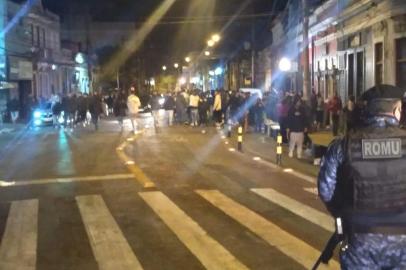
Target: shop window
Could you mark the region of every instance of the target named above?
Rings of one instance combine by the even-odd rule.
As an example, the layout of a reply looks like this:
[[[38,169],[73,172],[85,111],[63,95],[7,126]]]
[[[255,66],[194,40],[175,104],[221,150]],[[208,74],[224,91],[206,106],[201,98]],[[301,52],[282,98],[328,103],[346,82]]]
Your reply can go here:
[[[396,40],[396,78],[397,86],[402,87],[400,88],[406,89],[406,75],[405,77],[406,71],[406,38],[401,38]]]
[[[375,84],[378,85],[383,83],[383,43],[381,42],[375,44]]]

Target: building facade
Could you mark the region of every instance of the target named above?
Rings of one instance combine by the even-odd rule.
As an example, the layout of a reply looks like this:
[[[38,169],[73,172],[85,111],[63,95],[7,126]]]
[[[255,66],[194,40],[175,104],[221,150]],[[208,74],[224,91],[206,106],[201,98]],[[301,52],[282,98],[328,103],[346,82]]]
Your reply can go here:
[[[309,42],[308,47],[312,89],[328,100],[336,91],[344,101],[350,96],[358,98],[368,89],[376,84],[392,84],[406,89],[406,30],[406,0],[326,0],[312,10],[309,19]],[[291,5],[286,8],[285,12],[273,20],[271,29],[274,42],[262,52],[271,59],[270,63],[262,65],[262,72],[270,67],[272,86],[282,91],[291,90],[301,93],[303,85],[303,67],[305,62],[303,56],[303,31],[301,7]],[[284,57],[289,58],[292,64],[288,71],[280,71],[278,62]]]

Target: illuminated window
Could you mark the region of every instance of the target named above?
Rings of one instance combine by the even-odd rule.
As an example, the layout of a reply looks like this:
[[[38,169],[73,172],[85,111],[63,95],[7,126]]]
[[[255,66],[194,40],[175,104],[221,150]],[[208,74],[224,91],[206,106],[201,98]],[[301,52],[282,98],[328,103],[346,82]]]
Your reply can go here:
[[[383,43],[381,42],[375,44],[375,84],[378,85],[383,83]]]

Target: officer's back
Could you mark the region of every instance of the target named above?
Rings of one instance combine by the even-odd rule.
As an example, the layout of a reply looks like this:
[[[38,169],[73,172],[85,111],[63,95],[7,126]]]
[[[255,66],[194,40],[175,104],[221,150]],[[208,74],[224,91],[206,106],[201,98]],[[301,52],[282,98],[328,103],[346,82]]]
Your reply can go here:
[[[344,138],[334,141],[330,146],[323,160],[318,179],[320,197],[334,217],[339,217],[344,220],[345,238],[343,242],[340,256],[342,269],[406,269],[406,131],[399,128],[399,121],[401,113],[401,99],[404,91],[395,87],[383,85],[372,88],[365,92],[362,98],[366,103],[366,116],[360,125],[353,130]]]

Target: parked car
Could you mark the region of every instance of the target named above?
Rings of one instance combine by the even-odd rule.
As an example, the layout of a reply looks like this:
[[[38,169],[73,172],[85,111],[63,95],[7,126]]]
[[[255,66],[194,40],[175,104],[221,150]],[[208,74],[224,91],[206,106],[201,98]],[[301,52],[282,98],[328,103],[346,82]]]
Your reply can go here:
[[[51,105],[51,103],[45,103],[45,104],[37,108],[33,111],[33,125],[36,126],[41,126],[52,125],[53,123],[53,115]]]

